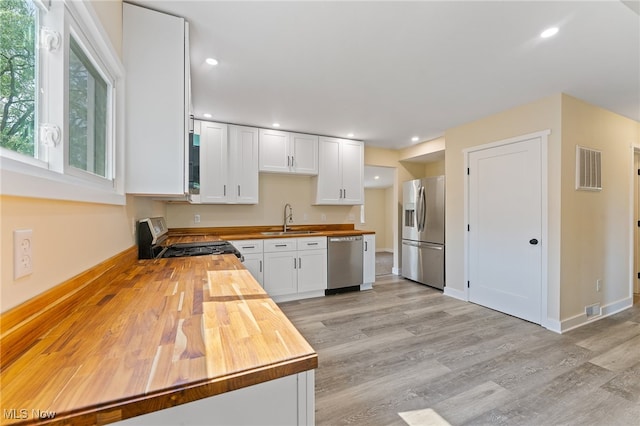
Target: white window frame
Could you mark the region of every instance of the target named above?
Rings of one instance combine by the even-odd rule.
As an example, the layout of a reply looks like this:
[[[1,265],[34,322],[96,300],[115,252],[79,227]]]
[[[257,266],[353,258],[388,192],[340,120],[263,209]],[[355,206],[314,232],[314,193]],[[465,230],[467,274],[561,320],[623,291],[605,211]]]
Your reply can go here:
[[[36,109],[37,126],[49,122],[61,130],[61,141],[55,146],[44,147],[40,142],[39,129],[36,133],[36,152],[40,153],[38,159],[0,148],[0,195],[6,195],[123,205],[127,203],[124,188],[124,68],[107,34],[91,6],[84,1],[64,0],[54,0],[44,2],[36,1],[41,10],[39,28],[46,27],[58,33],[61,39],[61,47],[53,52],[39,47],[39,57],[37,62],[39,85],[43,90],[38,93]],[[68,89],[69,39],[72,35],[99,71],[109,86],[108,99],[110,103],[107,127],[107,163],[106,178],[73,167],[68,164]]]

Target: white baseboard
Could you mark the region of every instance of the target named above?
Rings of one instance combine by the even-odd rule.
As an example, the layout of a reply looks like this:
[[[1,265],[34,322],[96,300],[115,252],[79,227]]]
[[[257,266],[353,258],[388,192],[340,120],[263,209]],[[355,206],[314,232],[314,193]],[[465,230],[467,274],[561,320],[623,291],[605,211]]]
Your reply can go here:
[[[601,307],[601,315],[596,316],[591,318],[587,318],[586,313],[579,314],[561,321],[559,324],[559,330],[547,327],[553,331],[564,333],[571,330],[615,314],[633,306],[633,297],[629,298],[625,298],[607,305]]]
[[[455,289],[451,287],[445,286],[444,289],[444,295],[447,296],[455,298],[463,301],[468,302],[466,291],[462,290]]]
[[[395,275],[401,275],[401,268],[393,267],[392,268],[392,274]]]
[[[365,283],[360,285],[360,291],[371,290],[373,287],[373,283]]]

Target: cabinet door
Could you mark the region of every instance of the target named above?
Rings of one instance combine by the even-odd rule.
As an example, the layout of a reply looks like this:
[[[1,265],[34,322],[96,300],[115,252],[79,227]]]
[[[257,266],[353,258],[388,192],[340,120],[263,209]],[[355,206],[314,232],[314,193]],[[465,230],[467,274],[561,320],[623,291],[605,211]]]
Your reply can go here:
[[[363,280],[365,284],[371,284],[375,282],[375,235],[368,234],[363,236],[364,243],[363,248],[364,251],[363,256]]]
[[[230,160],[231,170],[229,170],[230,176],[230,188],[227,188],[229,196],[228,201],[239,204],[258,204],[258,129],[249,127],[237,126],[232,126],[229,126],[229,140]]]
[[[227,126],[226,124],[202,121],[201,125],[200,146],[200,199],[202,203],[224,203],[227,201],[228,187],[228,177]]]
[[[299,293],[310,291],[326,290],[327,286],[327,250],[322,249],[312,250],[298,251],[298,287],[297,289]]]
[[[363,143],[359,141],[355,141],[343,140],[341,144],[342,190],[342,204],[347,204],[352,205],[359,204],[363,204],[364,200],[364,152]]]
[[[126,192],[136,194],[185,196],[185,120],[188,113],[185,109],[185,23],[184,19],[125,3],[123,7],[123,62],[127,71],[127,81],[125,99],[127,120],[125,124],[126,176]]]
[[[270,296],[286,295],[295,294],[297,291],[297,257],[295,251],[285,251],[281,252],[264,252],[264,275],[263,280],[264,288]]]
[[[260,129],[259,138],[259,170],[265,172],[273,172],[288,173],[290,169],[291,157],[289,149],[289,133],[280,131],[265,129]]]
[[[340,154],[341,149],[340,139],[335,138],[321,137],[319,141],[319,162],[318,175],[316,181],[316,197],[315,204],[341,204],[342,186],[342,180]]]
[[[291,154],[292,158],[291,163],[291,172],[298,174],[317,175],[318,171],[318,136],[312,135],[292,133],[290,137],[291,147]]]
[[[246,254],[242,256],[244,256],[244,260],[243,264],[259,284],[264,287],[264,277],[263,258],[263,254]]]

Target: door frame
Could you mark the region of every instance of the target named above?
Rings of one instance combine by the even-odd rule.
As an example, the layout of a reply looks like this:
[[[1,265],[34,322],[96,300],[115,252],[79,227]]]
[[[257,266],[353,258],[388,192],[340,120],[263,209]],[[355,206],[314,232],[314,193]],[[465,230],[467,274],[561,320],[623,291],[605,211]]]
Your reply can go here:
[[[549,241],[548,224],[548,138],[552,130],[548,129],[542,131],[521,135],[463,149],[464,161],[464,225],[466,229],[470,219],[470,199],[469,182],[470,176],[467,171],[470,166],[470,155],[475,152],[534,139],[540,139],[541,171],[541,286],[540,326],[556,331],[553,321],[549,319],[548,310],[548,245]],[[465,231],[464,242],[464,281],[468,283],[470,279],[469,262],[469,233]],[[469,286],[464,286],[464,298],[469,303]]]
[[[630,205],[631,205],[630,214],[633,231],[630,236],[631,270],[630,282],[632,306],[635,294],[640,293],[640,281],[637,274],[640,273],[640,228],[637,223],[640,219],[640,190],[640,177],[637,171],[640,167],[640,145],[632,145],[631,163],[632,162]]]

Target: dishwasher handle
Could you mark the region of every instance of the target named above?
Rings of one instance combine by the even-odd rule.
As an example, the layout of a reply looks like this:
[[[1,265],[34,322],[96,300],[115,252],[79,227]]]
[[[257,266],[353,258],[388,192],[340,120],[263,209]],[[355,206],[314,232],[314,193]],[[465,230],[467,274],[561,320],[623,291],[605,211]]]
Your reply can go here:
[[[358,241],[362,240],[362,235],[355,235],[353,236],[329,237],[328,241],[332,243],[349,242]]]

